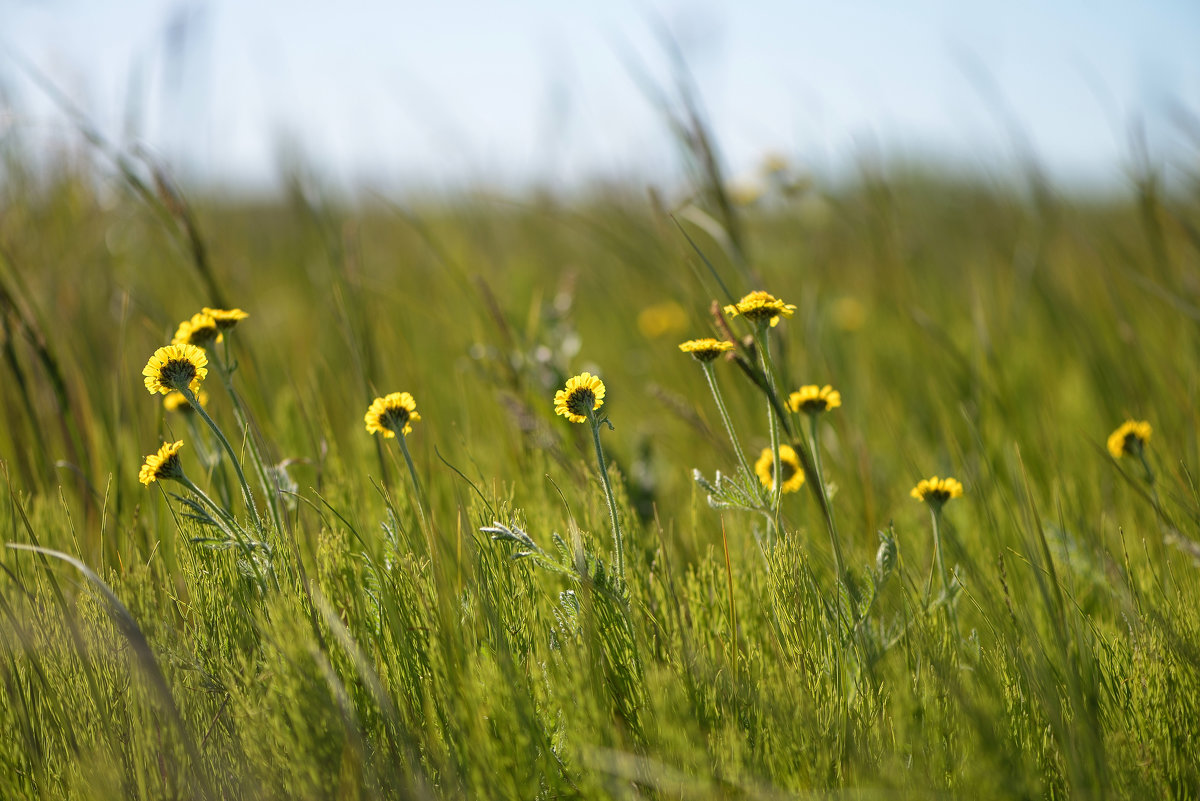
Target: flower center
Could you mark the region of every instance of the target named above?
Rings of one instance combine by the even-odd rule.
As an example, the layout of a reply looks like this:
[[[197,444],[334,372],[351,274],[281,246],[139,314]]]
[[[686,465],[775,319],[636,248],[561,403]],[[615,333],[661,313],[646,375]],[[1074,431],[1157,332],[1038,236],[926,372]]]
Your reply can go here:
[[[216,338],[219,332],[215,325],[195,328],[190,335],[190,340],[191,344],[200,345],[206,344]]]
[[[796,467],[790,462],[785,460],[781,460],[781,465],[782,483],[785,484],[796,474]],[[769,468],[773,480],[774,478],[774,464],[772,463]]]
[[[765,306],[758,306],[747,310],[743,313],[746,318],[755,323],[764,322],[768,322],[779,314],[778,310]]]
[[[574,390],[568,398],[566,404],[568,410],[574,414],[587,417],[594,407],[595,403],[595,395],[593,391],[589,389],[584,388]]]
[[[410,412],[403,407],[393,407],[384,412],[379,419],[382,426],[394,432],[402,432],[408,423],[410,418]]]
[[[196,368],[194,364],[187,360],[174,359],[167,362],[162,369],[160,374],[162,383],[169,387],[178,390],[188,387],[196,375]]]

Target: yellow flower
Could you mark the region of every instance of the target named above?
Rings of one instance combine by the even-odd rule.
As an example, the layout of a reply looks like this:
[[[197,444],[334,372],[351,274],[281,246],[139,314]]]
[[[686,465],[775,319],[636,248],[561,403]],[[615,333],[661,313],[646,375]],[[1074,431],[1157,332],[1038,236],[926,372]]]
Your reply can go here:
[[[797,306],[787,304],[764,291],[755,291],[746,295],[735,304],[724,306],[724,312],[731,317],[742,315],[756,325],[763,322],[769,322],[771,326],[776,326],[781,316],[789,318],[793,316]]]
[[[804,412],[810,414],[816,414],[836,408],[841,405],[841,394],[828,385],[821,387],[814,385],[801,386],[798,391],[791,393],[788,398],[788,406],[794,412]]]
[[[157,480],[173,480],[181,478],[184,474],[177,454],[183,446],[183,441],[177,441],[173,444],[165,443],[160,447],[157,453],[148,455],[139,472],[139,481],[147,486]]]
[[[730,351],[735,347],[734,343],[713,338],[703,338],[701,339],[689,340],[680,344],[679,348],[682,352],[689,353],[698,361],[703,363],[710,362],[718,357],[722,353]]]
[[[207,358],[203,349],[190,344],[174,344],[157,349],[142,372],[147,390],[151,393],[169,394],[173,390],[180,390],[187,386],[194,393],[199,391],[200,383],[207,375]]]
[[[687,315],[684,309],[675,301],[666,301],[645,307],[638,315],[637,324],[640,331],[646,338],[653,339],[664,335],[681,331],[687,324]]]
[[[421,420],[416,408],[415,400],[409,392],[395,392],[373,400],[364,418],[367,432],[371,434],[380,433],[386,438],[394,438],[397,432],[406,435],[412,431],[411,423]]]
[[[205,312],[195,313],[189,320],[180,323],[171,344],[177,345],[182,344],[194,345],[202,348],[213,342],[221,342],[222,338],[216,320]]]
[[[832,308],[832,318],[835,326],[841,331],[852,332],[860,330],[865,324],[867,317],[867,310],[863,303],[853,296],[844,296],[834,301]]]
[[[963,486],[960,482],[953,478],[948,477],[944,479],[935,476],[929,479],[922,479],[910,492],[911,497],[918,500],[940,505],[948,500],[961,497],[964,491]]]
[[[1148,421],[1136,421],[1129,419],[1109,435],[1107,442],[1107,449],[1114,458],[1120,458],[1124,455],[1139,455],[1151,437],[1152,429]]]
[[[573,423],[582,423],[588,421],[588,414],[602,406],[605,393],[605,384],[596,376],[585,372],[569,379],[566,383],[565,389],[557,391],[554,400],[556,413],[565,417]]]
[[[783,478],[781,492],[786,493],[798,491],[806,480],[801,464],[795,451],[791,446],[784,444],[779,448],[780,470]],[[773,480],[774,458],[770,448],[764,448],[755,464],[755,471],[763,485],[773,492],[775,488]]]
[[[166,411],[178,411],[190,413],[192,408],[183,394],[174,390],[163,397],[163,406]],[[196,395],[197,399],[202,407],[207,407],[208,403],[208,393],[201,389]]]
[[[248,317],[248,313],[236,308],[229,310],[204,307],[202,313],[208,315],[215,321],[217,328],[223,331],[233,328],[239,321]]]

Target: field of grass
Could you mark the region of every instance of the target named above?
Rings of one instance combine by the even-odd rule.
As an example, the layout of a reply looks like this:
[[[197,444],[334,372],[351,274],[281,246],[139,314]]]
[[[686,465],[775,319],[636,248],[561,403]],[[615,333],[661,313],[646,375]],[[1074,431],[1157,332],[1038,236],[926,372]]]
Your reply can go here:
[[[178,197],[131,165],[98,179],[84,166],[36,181],[11,157],[0,190],[2,540],[0,570],[0,796],[7,799],[586,798],[1195,798],[1200,792],[1200,512],[1200,193],[1166,196],[1146,181],[1132,200],[1101,203],[917,175],[871,176],[835,192],[806,191],[734,211],[708,192],[681,204],[630,190],[567,201],[466,195],[453,202],[341,206],[302,186],[273,205]],[[243,500],[233,463],[209,426],[146,392],[142,367],[204,305],[249,312],[210,353],[207,409],[245,469],[261,522]],[[682,340],[733,333],[737,360],[717,359],[711,369],[750,469],[777,434],[809,459],[807,486],[774,499],[739,477],[739,458],[700,365],[677,348]],[[623,579],[591,427],[554,415],[554,392],[583,370],[603,378],[608,426],[598,426],[623,540]],[[767,344],[779,401],[803,384],[833,385],[843,404],[817,417],[769,414],[761,365]],[[409,391],[422,418],[402,440],[367,435],[363,416],[374,397]],[[759,288],[797,307],[766,334],[718,309]],[[179,439],[182,469],[221,513],[176,481],[138,482],[144,457]],[[957,477],[966,491],[933,515],[909,490],[931,475]],[[1128,418],[1152,425],[1143,455],[1110,456],[1105,439]],[[692,472],[764,509],[716,508]],[[935,557],[934,519],[939,520],[944,572]]]

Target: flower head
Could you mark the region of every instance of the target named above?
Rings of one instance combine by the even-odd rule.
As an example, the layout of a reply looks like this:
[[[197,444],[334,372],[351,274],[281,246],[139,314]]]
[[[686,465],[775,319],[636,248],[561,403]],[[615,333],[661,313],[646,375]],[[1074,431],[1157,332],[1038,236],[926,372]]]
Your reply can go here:
[[[828,385],[821,387],[814,385],[806,385],[789,395],[787,403],[789,408],[794,412],[803,412],[809,414],[818,414],[841,406],[841,397],[839,392]]]
[[[223,331],[233,328],[239,321],[248,317],[248,313],[236,308],[229,310],[204,307],[201,312],[207,315],[215,321],[217,328]]]
[[[1139,455],[1151,437],[1152,429],[1148,421],[1135,421],[1131,419],[1125,422],[1109,435],[1107,442],[1107,449],[1114,458],[1120,458],[1124,455]]]
[[[963,486],[958,480],[949,477],[942,479],[935,476],[929,479],[923,479],[911,490],[910,495],[915,499],[933,504],[940,505],[951,499],[962,497],[964,491]]]
[[[188,413],[194,411],[186,398],[180,391],[173,390],[163,397],[163,406],[166,411],[178,411]],[[201,406],[207,407],[208,403],[208,392],[201,390],[195,394]]]
[[[797,306],[787,304],[764,291],[755,291],[746,295],[735,304],[724,306],[725,313],[731,317],[742,315],[756,325],[767,321],[772,326],[776,326],[781,316],[789,318],[793,316]]]
[[[683,352],[691,354],[693,358],[702,363],[711,362],[723,353],[733,350],[734,343],[724,340],[718,340],[714,338],[703,338],[701,339],[689,340],[680,344],[679,349]]]
[[[139,472],[139,481],[147,486],[157,480],[176,480],[184,476],[178,453],[183,446],[183,441],[177,441],[173,443],[164,443],[156,453],[147,456]]]
[[[646,338],[651,339],[679,331],[686,327],[688,320],[685,310],[676,301],[670,300],[664,302],[653,304],[642,309],[637,318],[637,324],[640,331]]]
[[[791,446],[784,444],[779,447],[780,468],[782,479],[781,492],[786,493],[798,491],[805,481],[805,475],[797,454]],[[755,472],[763,485],[773,492],[775,488],[773,480],[774,460],[773,451],[769,448],[764,448],[755,464]]]
[[[203,348],[214,342],[220,342],[222,337],[215,319],[205,312],[199,312],[180,324],[172,340],[172,345],[186,344],[193,345]]]
[[[411,423],[418,421],[422,418],[417,412],[414,398],[409,392],[395,392],[375,399],[370,406],[364,418],[367,432],[372,434],[377,433],[381,434],[386,438],[394,438],[397,432],[406,435],[412,431]]]
[[[160,393],[165,395],[174,390],[182,390],[185,386],[194,393],[199,391],[200,382],[207,376],[207,358],[203,349],[191,344],[171,344],[157,349],[142,372],[146,388],[151,394]]]
[[[587,422],[589,413],[600,408],[603,404],[605,393],[605,386],[598,376],[586,372],[568,379],[565,388],[556,392],[554,400],[556,413],[575,423]]]

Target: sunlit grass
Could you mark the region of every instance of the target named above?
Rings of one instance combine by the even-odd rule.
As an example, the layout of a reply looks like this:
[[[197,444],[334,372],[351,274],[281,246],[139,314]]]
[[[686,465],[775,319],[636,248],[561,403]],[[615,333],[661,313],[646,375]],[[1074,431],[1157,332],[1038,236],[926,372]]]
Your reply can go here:
[[[707,229],[624,197],[519,203],[477,197],[413,208],[315,206],[307,194],[268,208],[207,201],[188,213],[207,250],[206,274],[186,238],[134,195],[104,203],[76,176],[40,186],[15,174],[0,200],[0,281],[6,361],[0,446],[6,547],[0,557],[0,798],[770,798],[849,791],[899,797],[1193,797],[1200,784],[1200,522],[1196,268],[1199,208],[1181,196],[1089,207],[1058,198],[1040,206],[982,187],[868,176],[861,185],[739,212],[736,238]],[[1146,228],[1147,212],[1171,223]]]

